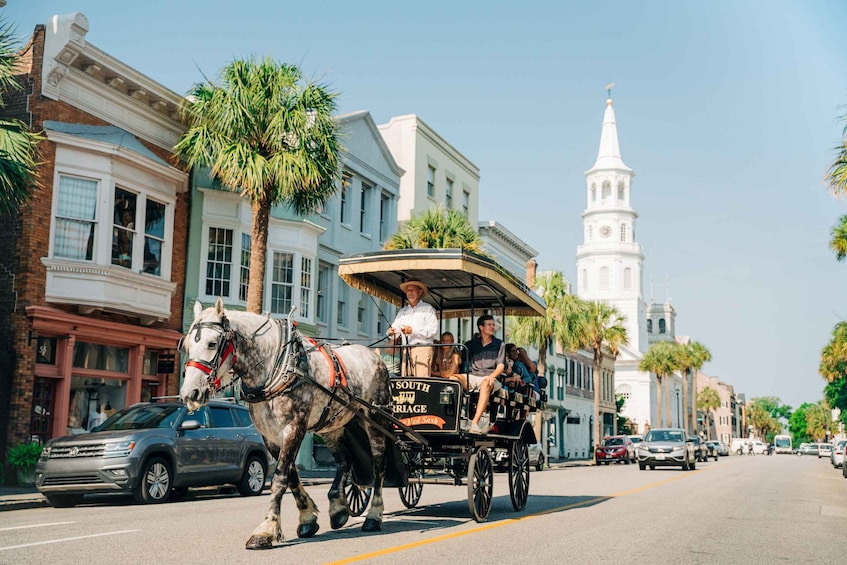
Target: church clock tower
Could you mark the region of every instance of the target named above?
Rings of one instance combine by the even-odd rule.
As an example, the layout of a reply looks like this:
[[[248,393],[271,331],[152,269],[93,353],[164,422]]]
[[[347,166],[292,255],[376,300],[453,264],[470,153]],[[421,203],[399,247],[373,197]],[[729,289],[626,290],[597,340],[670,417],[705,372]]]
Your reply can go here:
[[[582,215],[584,228],[584,243],[577,248],[577,295],[584,300],[601,300],[616,307],[624,317],[629,342],[626,347],[630,351],[643,354],[649,346],[646,329],[646,309],[642,292],[642,270],[644,258],[641,247],[635,240],[635,226],[637,214],[631,206],[631,186],[634,173],[621,159],[615,115],[611,97],[606,102],[598,155],[593,167],[585,173],[587,182],[586,192],[587,206]]]

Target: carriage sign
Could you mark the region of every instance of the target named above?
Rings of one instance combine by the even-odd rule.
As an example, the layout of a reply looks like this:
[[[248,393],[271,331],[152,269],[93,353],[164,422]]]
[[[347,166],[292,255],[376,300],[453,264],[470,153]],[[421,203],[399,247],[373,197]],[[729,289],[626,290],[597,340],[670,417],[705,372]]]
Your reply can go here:
[[[393,416],[404,424],[420,431],[445,431],[455,432],[458,428],[458,417],[461,392],[459,384],[442,378],[405,377],[391,379],[392,401]]]

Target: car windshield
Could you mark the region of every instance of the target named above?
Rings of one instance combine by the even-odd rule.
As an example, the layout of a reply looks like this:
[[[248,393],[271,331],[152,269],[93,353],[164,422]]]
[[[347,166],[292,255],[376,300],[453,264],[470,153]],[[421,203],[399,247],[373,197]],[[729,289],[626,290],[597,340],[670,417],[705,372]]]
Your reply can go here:
[[[147,405],[132,407],[116,414],[104,422],[96,431],[108,431],[134,429],[171,428],[179,415],[180,405],[168,404],[170,405]]]
[[[617,446],[624,445],[624,441],[623,438],[615,437],[611,438],[607,438],[603,441],[603,445],[606,446]]]
[[[683,442],[683,436],[681,432],[659,430],[655,431],[650,431],[645,438],[645,441],[651,442]]]

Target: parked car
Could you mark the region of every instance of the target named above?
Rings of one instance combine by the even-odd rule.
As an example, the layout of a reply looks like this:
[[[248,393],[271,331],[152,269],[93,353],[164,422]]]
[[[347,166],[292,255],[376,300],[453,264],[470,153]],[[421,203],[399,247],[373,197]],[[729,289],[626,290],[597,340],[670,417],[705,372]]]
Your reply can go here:
[[[830,457],[832,452],[832,443],[819,443],[818,446],[818,458],[825,457]]]
[[[706,460],[709,457],[713,457],[716,462],[720,454],[720,442],[712,440],[713,441],[706,441],[704,445],[707,451],[707,455]],[[728,449],[727,452],[728,455]]]
[[[801,443],[798,449],[798,456],[811,455],[818,455],[818,443]]]
[[[729,456],[729,447],[726,443],[721,441],[716,441],[717,445],[718,455],[721,456]]]
[[[847,440],[838,440],[833,444],[833,448],[830,456],[832,465],[836,468],[841,468],[845,461],[845,449],[847,446]]]
[[[635,453],[632,442],[628,436],[623,435],[617,436],[609,436],[605,437],[600,445],[595,450],[595,462],[597,465],[604,464],[608,464],[612,462],[621,462],[628,464],[635,461]]]
[[[649,466],[651,470],[658,466],[679,466],[686,470],[694,470],[696,465],[696,456],[694,452],[694,444],[687,436],[684,430],[680,428],[656,428],[648,432],[639,446],[637,453],[639,467],[642,471]]]
[[[755,440],[751,442],[751,447],[753,454],[759,455],[761,454],[765,454],[767,450],[767,445],[759,440]]]
[[[643,436],[641,435],[636,434],[634,435],[630,435],[628,436],[633,445],[633,449],[636,453],[638,448],[638,447],[643,440]]]
[[[546,460],[546,457],[541,443],[527,445],[530,465],[538,471],[543,471]],[[500,471],[507,471],[509,462],[509,453],[508,449],[499,447],[494,449],[492,454],[495,470]]]
[[[214,401],[191,414],[183,404],[177,402],[139,403],[117,412],[89,433],[61,437],[47,441],[36,469],[36,487],[54,507],[71,507],[81,502],[86,493],[132,493],[139,503],[164,503],[173,492],[182,493],[190,487],[234,484],[242,496],[259,495],[263,490],[270,458],[260,434],[253,425],[246,408],[228,402]]]

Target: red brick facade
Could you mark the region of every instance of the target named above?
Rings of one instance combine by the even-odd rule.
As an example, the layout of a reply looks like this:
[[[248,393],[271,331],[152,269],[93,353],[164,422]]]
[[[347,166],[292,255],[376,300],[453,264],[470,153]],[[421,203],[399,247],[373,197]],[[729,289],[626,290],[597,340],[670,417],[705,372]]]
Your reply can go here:
[[[21,209],[18,217],[0,221],[0,242],[9,244],[0,255],[0,280],[5,288],[0,293],[4,298],[0,304],[0,322],[8,320],[12,333],[0,336],[11,341],[14,354],[13,370],[10,376],[0,376],[0,413],[6,412],[8,420],[0,421],[7,433],[0,440],[0,457],[4,460],[8,448],[30,439],[36,369],[36,339],[33,335],[32,307],[49,307],[78,317],[77,307],[70,305],[48,304],[46,298],[47,271],[41,259],[48,255],[52,208],[56,144],[46,139],[40,144],[37,184],[32,201]],[[110,124],[65,102],[41,96],[45,27],[38,26],[29,45],[23,51],[24,74],[20,78],[26,86],[26,92],[5,94],[3,115],[19,118],[31,126],[32,131],[42,131],[45,120],[101,126]],[[147,332],[169,339],[180,331],[183,306],[189,192],[183,191],[178,194],[175,208],[170,281],[177,285],[171,299],[171,317],[163,322],[141,327],[138,317],[96,311],[86,316],[87,322],[100,321],[111,331],[119,331],[124,326],[131,335]],[[178,388],[178,367],[169,375],[164,375],[159,394],[175,395]],[[146,147],[167,162],[174,163],[172,152],[139,138]],[[67,408],[53,407],[54,414],[67,414]],[[128,401],[136,400],[130,386]],[[53,426],[53,431],[63,428],[62,424]]]

